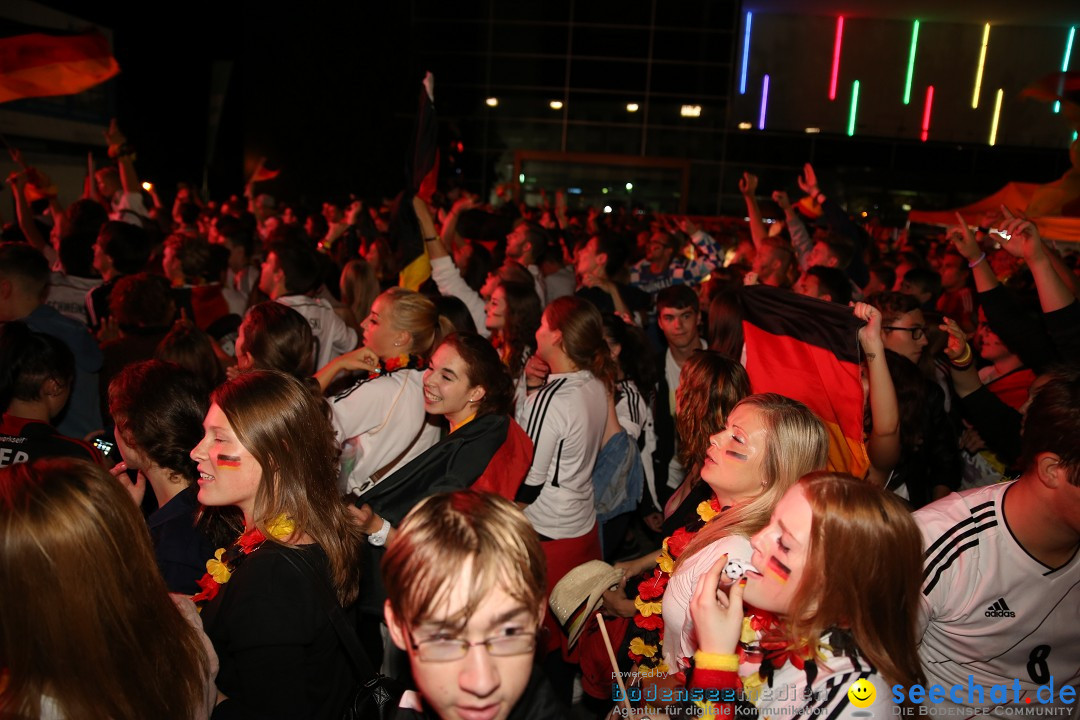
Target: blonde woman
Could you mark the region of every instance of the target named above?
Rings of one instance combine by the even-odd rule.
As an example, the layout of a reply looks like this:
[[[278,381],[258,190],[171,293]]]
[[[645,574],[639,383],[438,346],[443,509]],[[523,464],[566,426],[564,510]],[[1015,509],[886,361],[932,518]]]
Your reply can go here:
[[[448,321],[440,317],[434,304],[420,293],[393,287],[377,297],[363,325],[364,347],[334,359],[315,375],[323,391],[343,371],[363,371],[356,381],[330,398],[335,430],[342,446],[341,489],[344,494],[360,495],[384,477],[402,467],[438,441],[440,432],[437,426],[425,423],[423,376],[430,352],[452,328]]]
[[[663,657],[672,672],[685,670],[696,646],[693,624],[688,615],[689,602],[700,578],[725,554],[731,558],[748,559],[752,553],[749,538],[766,526],[774,507],[787,490],[807,473],[824,468],[827,460],[828,440],[823,422],[800,402],[775,394],[760,394],[747,397],[734,408],[724,429],[710,438],[700,478],[712,489],[711,508],[719,511],[697,533],[675,534],[668,540],[665,555],[674,562],[674,569],[663,595],[664,642]]]

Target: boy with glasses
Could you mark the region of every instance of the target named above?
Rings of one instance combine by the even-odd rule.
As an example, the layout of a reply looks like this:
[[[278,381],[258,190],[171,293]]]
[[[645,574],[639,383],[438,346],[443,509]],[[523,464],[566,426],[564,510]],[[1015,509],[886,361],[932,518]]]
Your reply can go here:
[[[533,660],[545,607],[545,562],[538,535],[515,504],[492,494],[462,491],[429,497],[408,514],[389,544],[381,567],[387,594],[385,617],[393,643],[408,655],[418,693],[406,692],[395,717],[489,720],[566,717],[569,711],[560,706],[544,677],[535,670]]]

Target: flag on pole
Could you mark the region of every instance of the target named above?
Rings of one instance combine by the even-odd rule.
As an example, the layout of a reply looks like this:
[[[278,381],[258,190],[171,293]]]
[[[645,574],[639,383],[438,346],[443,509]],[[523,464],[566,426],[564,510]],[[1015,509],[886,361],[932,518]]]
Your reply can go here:
[[[828,468],[863,477],[869,467],[863,436],[864,396],[861,378],[857,331],[862,324],[847,307],[797,294],[787,290],[760,285],[743,288],[743,316],[747,371],[754,393],[774,392],[803,402],[824,421],[830,440]]]
[[[392,213],[391,235],[396,247],[395,254],[400,270],[399,284],[408,289],[415,290],[430,277],[431,269],[426,248],[412,204],[412,198],[416,195],[426,202],[430,200],[436,189],[438,170],[437,122],[433,100],[433,75],[427,72],[421,87],[418,112],[409,161],[406,170],[406,189],[398,198]]]

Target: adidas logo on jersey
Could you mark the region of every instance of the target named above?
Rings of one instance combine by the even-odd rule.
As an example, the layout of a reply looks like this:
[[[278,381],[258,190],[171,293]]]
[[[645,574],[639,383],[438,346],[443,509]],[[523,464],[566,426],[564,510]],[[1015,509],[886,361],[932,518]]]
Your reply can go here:
[[[985,615],[987,617],[1014,617],[1016,616],[1015,612],[1011,611],[1003,597],[987,608]]]

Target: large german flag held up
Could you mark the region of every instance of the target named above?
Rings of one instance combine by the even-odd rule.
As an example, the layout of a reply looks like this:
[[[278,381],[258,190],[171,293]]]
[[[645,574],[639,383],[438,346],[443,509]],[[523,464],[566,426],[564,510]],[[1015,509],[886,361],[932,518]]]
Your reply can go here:
[[[76,94],[107,80],[119,73],[119,67],[111,52],[107,39],[98,30],[75,34],[30,32],[0,37],[0,103],[25,98]]]
[[[803,402],[825,422],[830,438],[828,469],[864,477],[869,465],[863,439],[864,394],[861,380],[857,330],[862,324],[847,307],[767,286],[750,286],[743,291],[746,367],[754,393],[774,392]]]

